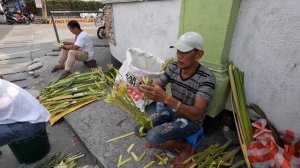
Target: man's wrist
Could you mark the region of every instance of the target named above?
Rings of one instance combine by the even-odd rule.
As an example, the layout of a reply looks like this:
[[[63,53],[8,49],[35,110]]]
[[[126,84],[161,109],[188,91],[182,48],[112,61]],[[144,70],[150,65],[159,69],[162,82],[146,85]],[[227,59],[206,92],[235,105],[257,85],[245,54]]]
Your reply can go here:
[[[63,49],[68,50],[69,50],[69,45],[65,45],[64,44]]]
[[[169,95],[168,94],[164,100],[163,98],[163,102],[169,106],[170,107],[177,111],[178,111],[181,105],[181,101],[178,100]]]
[[[176,104],[175,110],[178,111],[181,105],[181,101],[177,101],[177,106]]]
[[[163,103],[168,104],[169,104],[170,100],[170,96],[166,94],[162,101]]]

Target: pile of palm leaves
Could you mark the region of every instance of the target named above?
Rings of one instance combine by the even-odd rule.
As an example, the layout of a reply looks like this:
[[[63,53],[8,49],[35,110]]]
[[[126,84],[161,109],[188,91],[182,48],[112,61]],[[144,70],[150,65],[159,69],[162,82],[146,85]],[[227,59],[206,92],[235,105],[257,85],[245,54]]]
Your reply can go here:
[[[244,160],[242,160],[234,164],[233,163],[234,159],[236,155],[240,150],[240,147],[237,147],[229,151],[225,151],[230,147],[231,141],[227,142],[221,146],[218,145],[220,144],[215,144],[210,146],[203,151],[202,152],[198,152],[187,159],[182,163],[187,167],[190,168],[194,168],[196,167],[201,168],[228,167],[241,167],[245,163]]]
[[[85,155],[81,153],[72,154],[70,153],[58,153],[60,154],[55,154],[48,156],[48,157],[45,161],[40,164],[34,167],[37,168],[74,168],[79,166],[76,166],[76,162]],[[82,166],[87,168],[90,166]]]
[[[107,76],[113,76],[112,69],[111,65],[105,73],[100,67],[92,70],[91,72],[82,73],[76,72],[65,78],[49,84],[42,92],[39,98],[40,103],[50,112],[52,118],[59,115],[60,117],[61,113],[66,112],[70,112],[75,110],[86,104],[90,103],[100,98],[105,96],[107,92]]]
[[[103,72],[101,68],[97,68],[90,72],[84,73],[81,74],[77,72],[71,75],[66,78],[59,80],[49,85],[44,89],[39,97],[40,102],[44,105],[52,115],[54,115],[63,111],[66,109],[76,105],[82,102],[100,97],[106,94],[106,83],[102,76]]]

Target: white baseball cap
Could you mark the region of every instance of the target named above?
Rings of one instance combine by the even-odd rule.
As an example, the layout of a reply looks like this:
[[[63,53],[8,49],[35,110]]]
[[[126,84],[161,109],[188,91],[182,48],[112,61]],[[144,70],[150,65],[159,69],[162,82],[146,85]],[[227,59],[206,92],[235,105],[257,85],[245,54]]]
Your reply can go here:
[[[184,52],[188,52],[192,50],[193,49],[203,50],[203,45],[204,41],[202,36],[198,33],[194,32],[188,32],[184,34],[183,34],[174,45],[175,46],[170,46],[177,48],[179,51]]]

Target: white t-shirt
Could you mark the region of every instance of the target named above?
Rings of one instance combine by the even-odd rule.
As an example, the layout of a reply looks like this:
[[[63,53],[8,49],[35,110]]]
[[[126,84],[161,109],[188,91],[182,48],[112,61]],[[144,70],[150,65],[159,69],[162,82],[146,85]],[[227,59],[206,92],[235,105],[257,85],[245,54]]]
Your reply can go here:
[[[7,81],[0,79],[0,124],[7,124],[19,122],[24,122],[37,123],[44,122],[48,121],[50,117],[50,113],[41,105],[37,99],[33,97],[30,93],[16,85]]]
[[[94,48],[93,43],[90,37],[89,37],[87,32],[86,31],[82,31],[77,37],[74,44],[75,45],[79,46],[81,48],[78,50],[87,51],[88,53],[88,57],[89,57],[87,61],[88,61],[92,60],[94,53]]]

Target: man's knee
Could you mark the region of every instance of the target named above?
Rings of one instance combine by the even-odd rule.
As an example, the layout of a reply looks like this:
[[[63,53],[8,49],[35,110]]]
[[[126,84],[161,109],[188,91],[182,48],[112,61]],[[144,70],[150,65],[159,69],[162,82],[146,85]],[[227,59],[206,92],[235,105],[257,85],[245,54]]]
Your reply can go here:
[[[146,138],[148,142],[149,143],[153,146],[155,147],[163,145],[162,144],[160,136],[160,133],[154,129],[153,129],[149,131],[148,130],[146,137]]]
[[[68,55],[69,56],[75,57],[78,51],[76,50],[69,50]]]

